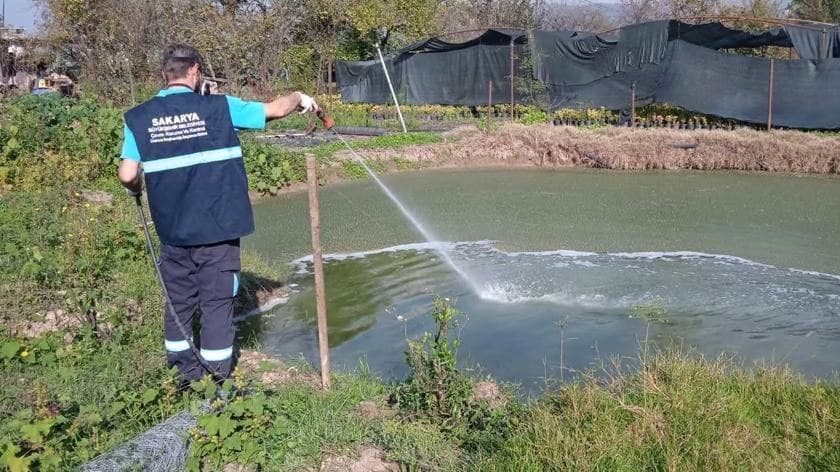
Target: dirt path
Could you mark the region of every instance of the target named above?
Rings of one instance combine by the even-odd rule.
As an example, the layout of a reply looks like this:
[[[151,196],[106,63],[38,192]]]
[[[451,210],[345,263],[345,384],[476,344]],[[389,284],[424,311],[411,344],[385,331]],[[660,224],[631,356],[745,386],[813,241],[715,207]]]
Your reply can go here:
[[[392,162],[395,156],[416,163],[421,167],[589,167],[622,170],[686,169],[711,170],[736,170],[805,173],[840,173],[840,137],[827,137],[795,131],[774,131],[770,133],[751,130],[722,131],[618,128],[611,127],[588,130],[571,127],[546,125],[526,126],[513,124],[490,134],[465,127],[444,134],[448,139],[442,143],[410,147],[397,150],[374,150],[363,153],[365,158]],[[339,158],[350,158],[349,153],[339,153]]]

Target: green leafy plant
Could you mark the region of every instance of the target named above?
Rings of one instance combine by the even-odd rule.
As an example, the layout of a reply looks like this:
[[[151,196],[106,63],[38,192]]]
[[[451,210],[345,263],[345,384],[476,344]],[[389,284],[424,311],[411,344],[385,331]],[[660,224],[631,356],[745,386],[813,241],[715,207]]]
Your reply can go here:
[[[437,297],[434,301],[434,309],[432,316],[438,327],[436,334],[425,333],[419,341],[409,341],[406,362],[411,372],[407,380],[393,388],[390,400],[410,415],[430,417],[446,423],[456,423],[464,418],[467,413],[473,388],[471,382],[461,374],[457,367],[457,351],[460,344],[459,340],[449,340],[448,336],[450,325],[459,313],[449,299]]]
[[[548,115],[546,112],[539,110],[531,110],[522,115],[518,120],[521,123],[527,125],[540,124],[544,124],[548,122]]]
[[[193,443],[188,464],[189,470],[204,470],[209,467],[220,468],[231,462],[254,464],[264,464],[269,453],[261,445],[260,441],[270,434],[280,420],[275,403],[271,402],[264,393],[258,392],[247,396],[239,393],[245,390],[247,382],[242,371],[235,371],[232,378],[219,388],[208,378],[193,384],[193,389],[204,394],[205,398],[211,401],[211,412],[199,416],[197,425],[190,432]],[[226,403],[217,397],[217,387],[230,400]]]
[[[0,464],[11,470],[19,471],[38,470],[65,470],[78,463],[86,461],[103,452],[110,446],[109,433],[123,426],[124,422],[149,415],[150,410],[162,409],[166,412],[173,411],[182,404],[176,399],[173,381],[172,375],[158,387],[151,387],[139,392],[128,390],[115,394],[106,408],[92,403],[79,403],[52,396],[42,385],[34,385],[32,390],[33,400],[31,407],[21,409],[11,418],[6,417],[0,431]]]
[[[648,303],[635,304],[630,307],[629,312],[629,318],[638,318],[650,322],[669,323],[667,316],[667,309],[663,306],[663,302],[659,297],[653,301]]]
[[[91,99],[76,99],[57,96],[36,96],[28,95],[14,100],[0,102],[0,166],[4,167],[4,182],[23,189],[50,187],[71,183],[81,184],[114,175],[122,141],[122,110]]]
[[[295,182],[305,181],[306,177],[305,158],[301,152],[289,151],[252,139],[246,138],[242,140],[245,166],[248,175],[250,188],[264,194],[275,194],[281,189]]]
[[[346,178],[353,179],[361,179],[369,177],[365,168],[360,163],[354,160],[346,160],[341,162]],[[364,163],[376,174],[383,173],[386,169],[384,164],[379,161],[368,160]]]

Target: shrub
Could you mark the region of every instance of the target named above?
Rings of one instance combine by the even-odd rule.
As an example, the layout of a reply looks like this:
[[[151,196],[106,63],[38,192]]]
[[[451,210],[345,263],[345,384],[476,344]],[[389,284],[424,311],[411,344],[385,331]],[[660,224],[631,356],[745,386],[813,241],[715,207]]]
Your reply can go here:
[[[473,390],[472,384],[457,368],[457,352],[460,340],[448,340],[448,330],[458,312],[447,298],[436,298],[432,315],[438,326],[437,334],[425,333],[419,341],[409,341],[406,362],[411,372],[407,380],[393,389],[390,400],[410,415],[432,418],[449,424],[463,420],[469,409]]]
[[[77,99],[54,96],[36,96],[28,95],[12,101],[0,102],[0,166],[5,183],[25,190],[57,186],[66,183],[82,184],[115,174],[122,140],[122,118],[120,109],[88,99]]]
[[[248,175],[250,188],[264,194],[275,194],[282,188],[296,182],[306,180],[306,167],[304,154],[297,151],[290,151],[243,136],[242,142],[245,166]]]

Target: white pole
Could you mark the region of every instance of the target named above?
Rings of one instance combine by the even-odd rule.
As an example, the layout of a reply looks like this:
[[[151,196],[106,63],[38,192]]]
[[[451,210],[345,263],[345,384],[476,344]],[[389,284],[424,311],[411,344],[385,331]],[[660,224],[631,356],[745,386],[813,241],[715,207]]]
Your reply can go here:
[[[400,122],[404,133],[407,133],[407,131],[398,101],[387,69],[385,64],[384,59],[378,44],[376,46],[380,60],[381,64],[383,68],[388,85],[392,96],[395,103]]]

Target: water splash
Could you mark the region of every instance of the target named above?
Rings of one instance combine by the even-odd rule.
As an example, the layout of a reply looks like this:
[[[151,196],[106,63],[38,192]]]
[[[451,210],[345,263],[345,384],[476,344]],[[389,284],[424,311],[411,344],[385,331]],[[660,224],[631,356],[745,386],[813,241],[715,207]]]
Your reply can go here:
[[[471,276],[453,260],[447,249],[447,245],[443,242],[433,233],[421,223],[417,217],[412,213],[390,189],[387,185],[384,184],[363,159],[338,132],[333,129],[334,133],[344,144],[354,157],[363,167],[380,188],[398,208],[404,216],[415,228],[433,248],[447,265],[451,269],[467,284],[473,293],[479,293],[480,289]]]

